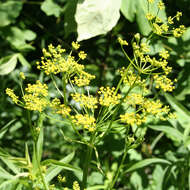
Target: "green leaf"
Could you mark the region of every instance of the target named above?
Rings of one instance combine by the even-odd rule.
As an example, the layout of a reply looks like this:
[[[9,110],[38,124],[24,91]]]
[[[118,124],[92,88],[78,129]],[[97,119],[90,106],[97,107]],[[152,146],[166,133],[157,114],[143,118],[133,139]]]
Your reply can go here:
[[[71,0],[69,1],[68,1],[66,5],[66,9],[64,15],[64,21],[65,37],[67,37],[70,33],[75,32],[76,32],[77,28],[77,24],[74,17],[76,10],[76,8],[78,0]]]
[[[169,102],[173,109],[175,109],[177,113],[177,119],[181,125],[182,127],[186,128],[190,128],[190,111],[187,110],[183,105],[178,102],[175,98],[168,94],[165,94],[165,96],[168,102]]]
[[[58,166],[53,166],[49,167],[46,173],[46,174],[45,178],[48,183],[50,181],[61,172],[63,168],[63,166],[57,165]],[[73,151],[72,153],[67,156],[61,160],[60,159],[59,163],[68,164],[73,158],[75,154]],[[44,164],[49,164],[49,162],[48,162]],[[43,165],[43,162],[42,163]]]
[[[156,158],[147,158],[149,159],[145,159],[136,163],[126,170],[124,173],[126,173],[142,168],[146,166],[148,166],[152,164],[159,163],[170,165],[171,165],[171,162],[168,161],[164,159]]]
[[[158,131],[162,131],[166,133],[167,134],[168,134],[179,141],[181,141],[182,143],[183,139],[183,134],[181,132],[174,128],[168,126],[158,125],[148,125],[148,127],[154,130]]]
[[[140,32],[144,35],[148,35],[152,30],[146,18],[146,14],[148,13],[148,5],[147,0],[122,0],[121,9],[122,14],[126,17],[125,18],[132,22],[134,22],[136,17],[136,21],[138,25]],[[150,9],[149,10],[151,14],[157,15],[158,8],[157,5],[159,1],[160,0],[155,0],[155,2],[154,3],[150,5]],[[165,10],[160,10],[158,16],[164,21],[165,21],[167,17],[166,16]]]
[[[20,62],[23,66],[25,66],[29,68],[31,68],[31,66],[29,62],[25,59],[23,55],[19,53],[18,56],[18,58]]]
[[[136,11],[137,1],[131,0],[122,0],[121,7],[121,11],[122,13],[129,21],[134,22],[135,20]]]
[[[7,56],[1,59],[0,60],[0,75],[6,75],[13,71],[15,68],[17,64],[17,62],[18,54],[14,54],[11,56]]]
[[[0,140],[6,132],[16,120],[17,119],[14,119],[12,120],[5,125],[5,126],[0,129]]]
[[[24,51],[33,50],[34,48],[30,45],[25,42],[27,41],[31,41],[35,39],[36,38],[36,34],[33,31],[29,30],[24,30],[19,28],[15,26],[11,26],[13,27],[7,27],[0,31],[0,33],[4,39],[10,43],[13,47],[20,51]]]
[[[101,34],[105,34],[113,28],[117,23],[120,17],[120,11],[119,13],[121,2],[121,0],[104,0],[106,1],[98,0],[87,0],[83,1],[78,1],[75,17],[75,19],[77,23],[77,28],[78,36],[77,41],[81,41],[87,39],[88,39]]]
[[[9,173],[0,166],[0,179],[13,179],[14,176]]]
[[[55,15],[53,16],[58,17],[59,17],[61,13],[62,10],[61,7],[52,0],[46,0],[42,3],[41,8],[41,10],[45,12],[47,16]]]
[[[14,22],[15,18],[17,18],[19,15],[22,8],[22,1],[8,1],[6,2],[0,2],[0,19],[1,17],[0,27],[3,27],[8,25]]]

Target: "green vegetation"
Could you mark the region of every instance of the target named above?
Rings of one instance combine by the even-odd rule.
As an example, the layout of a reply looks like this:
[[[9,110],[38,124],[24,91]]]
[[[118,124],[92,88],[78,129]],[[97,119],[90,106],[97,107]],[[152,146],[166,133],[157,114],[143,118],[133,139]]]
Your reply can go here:
[[[190,65],[190,22],[188,17],[189,9],[188,1],[182,0],[175,1],[143,0],[54,0],[31,1],[27,0],[1,0],[0,5],[0,36],[1,40],[0,49],[0,78],[1,82],[0,91],[0,190],[85,190],[115,190],[185,190],[190,189],[190,105],[189,99],[190,91]]]

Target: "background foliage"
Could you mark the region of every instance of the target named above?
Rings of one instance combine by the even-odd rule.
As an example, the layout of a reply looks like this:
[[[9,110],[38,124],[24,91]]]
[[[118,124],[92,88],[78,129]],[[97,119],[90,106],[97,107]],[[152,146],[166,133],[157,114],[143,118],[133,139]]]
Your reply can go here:
[[[24,110],[14,106],[10,100],[5,94],[5,88],[12,88],[19,93],[19,85],[18,76],[20,71],[31,72],[27,76],[30,82],[34,81],[40,77],[41,79],[43,74],[36,70],[35,63],[41,56],[41,49],[51,43],[55,45],[60,44],[70,49],[71,42],[76,40],[81,41],[82,48],[88,53],[86,64],[89,71],[95,74],[97,78],[91,86],[114,85],[119,77],[117,68],[125,65],[124,55],[122,54],[116,39],[120,36],[129,41],[136,32],[145,36],[152,30],[145,18],[147,4],[146,0],[103,0],[105,1],[97,0],[92,1],[88,0],[47,0],[41,1],[19,0],[1,0],[0,5],[0,58],[0,100],[1,104],[0,109],[0,155],[2,154],[1,148],[5,148],[7,152],[14,156],[23,157],[25,148],[25,141],[30,146],[31,142],[30,133],[27,124],[26,114]],[[177,114],[177,120],[164,122],[155,121],[145,126],[146,138],[142,146],[137,149],[129,152],[126,168],[126,175],[122,176],[118,185],[118,189],[159,190],[163,189],[176,190],[190,189],[190,100],[190,26],[189,13],[190,11],[189,0],[165,0],[166,8],[162,13],[162,19],[167,15],[175,15],[176,11],[183,11],[182,22],[187,28],[187,30],[183,37],[177,40],[173,38],[165,39],[166,38],[155,39],[151,45],[151,54],[155,54],[163,47],[171,51],[170,61],[174,70],[171,77],[179,79],[176,88],[172,95],[162,93],[161,98],[170,105]],[[52,121],[46,121],[44,152],[43,157],[48,158],[62,159],[67,155],[76,150],[81,149],[80,153],[76,152],[73,166],[82,159],[84,150],[79,146],[65,141],[59,131],[63,124]],[[101,155],[100,159],[108,174],[116,168],[116,161],[120,159],[123,143],[119,141],[119,136],[112,134],[105,139],[104,143],[100,145]],[[93,172],[89,179],[89,185],[105,184],[103,177],[96,172]],[[2,168],[6,168],[6,161],[1,158],[0,177],[0,189],[5,188],[1,185],[5,174]],[[67,182],[69,184],[80,175],[69,173],[70,175],[62,170],[63,175],[73,176],[73,179],[69,178]],[[15,172],[13,168],[7,167],[11,174]],[[71,135],[70,130],[65,131],[67,136]],[[132,49],[128,49],[129,54]],[[54,174],[50,178],[54,179]],[[8,187],[13,189],[16,187]]]

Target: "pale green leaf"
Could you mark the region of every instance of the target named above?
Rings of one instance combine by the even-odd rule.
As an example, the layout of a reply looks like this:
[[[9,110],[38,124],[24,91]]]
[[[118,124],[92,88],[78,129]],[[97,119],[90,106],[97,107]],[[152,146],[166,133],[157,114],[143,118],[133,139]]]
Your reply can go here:
[[[119,12],[121,4],[121,0],[103,0],[105,1],[99,0],[87,0],[83,1],[78,1],[75,17],[76,23],[77,21],[77,28],[78,36],[77,41],[81,41],[87,39],[88,39],[101,34],[105,34],[113,28],[117,23],[120,17],[120,12]]]
[[[0,75],[4,75],[8,74],[14,70],[17,64],[17,62],[18,54],[13,54],[15,55],[5,57],[1,59],[0,60]]]
[[[170,165],[171,165],[171,162],[168,161],[164,159],[156,158],[147,158],[149,159],[145,159],[136,163],[126,170],[124,173],[126,173],[142,168],[148,166],[152,164],[159,163]]]
[[[47,182],[51,181],[54,177],[58,175],[63,169],[63,166],[57,165],[58,166],[53,166],[49,167],[46,173],[46,174],[45,178]],[[73,151],[72,153],[67,156],[58,162],[65,164],[68,164],[73,158],[75,154]],[[47,164],[49,164],[48,162]],[[43,165],[43,162],[42,163]]]
[[[14,23],[15,17],[16,19],[19,15],[22,8],[22,1],[7,1],[3,2],[0,2],[0,17],[1,21],[0,23],[0,27],[3,27],[8,25],[12,23],[13,21]]]
[[[61,7],[52,0],[46,0],[42,3],[41,8],[41,10],[45,12],[47,16],[55,15],[53,16],[58,17],[59,17],[61,13],[62,9],[61,11]]]

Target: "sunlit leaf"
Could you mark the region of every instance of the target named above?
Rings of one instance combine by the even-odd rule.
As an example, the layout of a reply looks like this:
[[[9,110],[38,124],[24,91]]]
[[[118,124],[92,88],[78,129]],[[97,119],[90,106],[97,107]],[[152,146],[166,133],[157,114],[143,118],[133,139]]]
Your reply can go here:
[[[103,34],[105,34],[113,28],[117,23],[120,16],[119,10],[121,4],[121,0],[116,0],[118,1],[112,0],[103,0],[105,1],[99,0],[87,0],[83,1],[78,1],[75,17],[75,19],[77,23],[77,28],[78,36],[77,40],[80,41],[91,38],[98,35]]]

